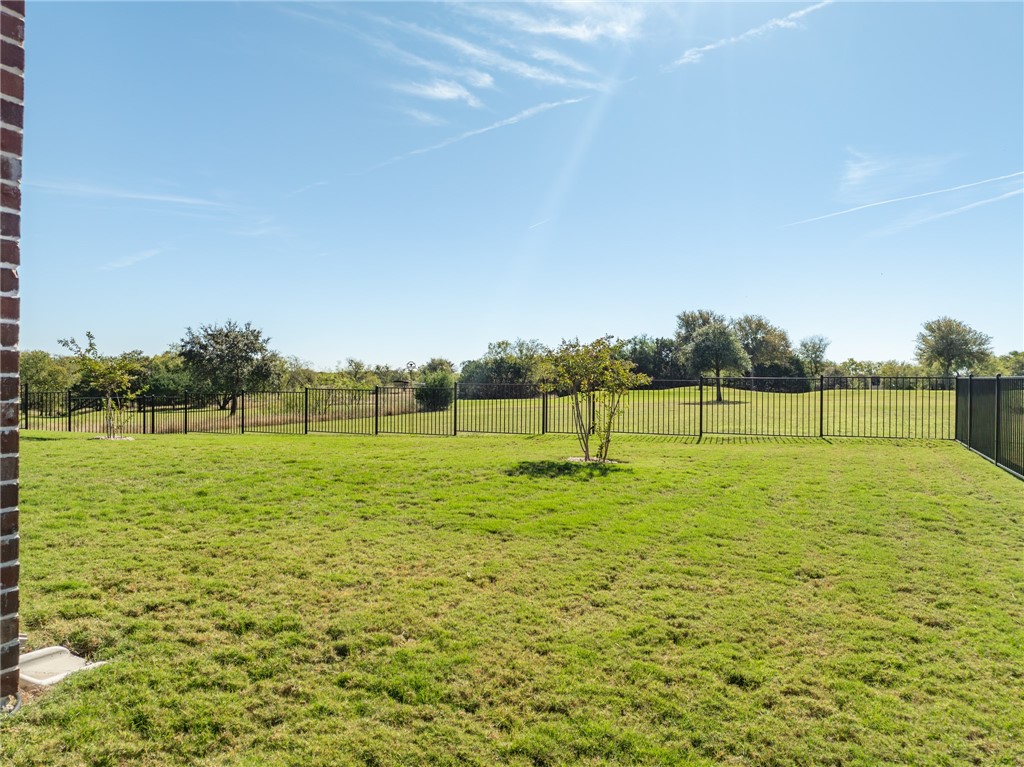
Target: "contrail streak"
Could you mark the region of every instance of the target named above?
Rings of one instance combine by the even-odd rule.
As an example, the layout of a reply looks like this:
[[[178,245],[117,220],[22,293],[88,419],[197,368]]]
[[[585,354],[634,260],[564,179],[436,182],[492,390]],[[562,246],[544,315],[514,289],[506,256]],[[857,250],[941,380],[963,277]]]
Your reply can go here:
[[[783,228],[800,225],[832,218],[875,207],[937,195],[974,187],[1024,175],[1023,171],[997,177],[933,191],[875,202],[783,225]]]

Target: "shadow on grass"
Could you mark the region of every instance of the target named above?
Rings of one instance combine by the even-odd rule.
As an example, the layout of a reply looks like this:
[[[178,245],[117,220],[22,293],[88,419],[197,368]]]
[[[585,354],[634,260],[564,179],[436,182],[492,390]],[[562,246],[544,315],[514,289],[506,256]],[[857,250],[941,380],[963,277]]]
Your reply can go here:
[[[603,477],[613,473],[630,470],[618,464],[586,463],[579,461],[567,461],[539,460],[537,461],[523,461],[518,463],[506,472],[510,476],[522,476],[538,478],[554,478],[567,477],[583,480],[589,480],[596,477]]]

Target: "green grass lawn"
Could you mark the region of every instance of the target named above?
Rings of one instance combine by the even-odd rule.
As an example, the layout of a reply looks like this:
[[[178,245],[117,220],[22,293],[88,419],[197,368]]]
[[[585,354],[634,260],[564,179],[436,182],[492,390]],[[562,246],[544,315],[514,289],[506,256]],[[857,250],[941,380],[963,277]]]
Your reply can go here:
[[[147,436],[119,443],[28,432],[22,435],[22,626],[34,648],[58,643],[109,665],[72,677],[0,725],[0,765],[357,765],[480,764],[1020,765],[1024,760],[1024,484],[953,443],[792,440],[730,442],[618,437],[611,451],[623,463],[603,470],[564,462],[577,448],[569,437],[419,437]]]

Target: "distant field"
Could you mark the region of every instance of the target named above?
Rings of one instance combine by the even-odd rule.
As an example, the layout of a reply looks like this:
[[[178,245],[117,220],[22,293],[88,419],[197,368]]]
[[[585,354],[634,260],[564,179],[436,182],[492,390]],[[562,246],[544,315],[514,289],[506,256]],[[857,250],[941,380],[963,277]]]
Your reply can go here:
[[[801,393],[755,392],[724,387],[722,403],[716,402],[714,386],[705,386],[703,407],[697,386],[630,393],[615,423],[615,432],[660,435],[737,434],[776,436],[841,436],[952,439],[956,399],[953,391],[901,390],[831,390]],[[374,410],[373,391],[311,392],[308,410],[310,432],[373,434],[375,427],[382,433],[445,434],[464,432],[541,434],[573,432],[572,407],[568,397],[539,397],[516,399],[463,399],[441,412],[419,412],[412,390],[387,390]],[[279,433],[304,432],[307,408],[303,393],[247,394],[244,417],[246,430]],[[180,408],[161,407],[135,415],[128,428],[131,433],[179,433],[184,427],[184,410]],[[189,410],[189,431],[233,432],[242,430],[243,414],[209,407]],[[98,410],[72,412],[72,431],[102,432],[102,416]],[[29,429],[68,431],[67,414],[52,416],[29,412]]]
[[[60,643],[109,665],[67,680],[0,726],[0,765],[87,765],[718,765],[1017,765],[1024,762],[1024,602],[1024,491],[1020,482],[954,443],[865,441],[682,439],[622,436],[612,444],[619,465],[601,468],[565,462],[577,449],[571,437],[467,436],[444,441],[412,437],[142,436],[127,443],[27,432],[22,434],[22,627],[34,647]]]

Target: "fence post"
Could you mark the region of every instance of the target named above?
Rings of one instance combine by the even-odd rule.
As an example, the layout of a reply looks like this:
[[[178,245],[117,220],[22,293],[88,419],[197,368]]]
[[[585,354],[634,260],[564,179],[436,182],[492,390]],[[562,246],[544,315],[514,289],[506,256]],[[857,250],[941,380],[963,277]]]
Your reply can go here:
[[[308,434],[309,430],[309,388],[304,386],[304,434]]]
[[[151,395],[150,398],[150,434],[156,434],[155,427],[155,396]]]
[[[72,412],[71,408],[72,400],[71,390],[69,389],[66,393],[67,417],[67,424],[69,434],[72,430]]]
[[[452,432],[453,436],[457,436],[458,410],[458,382],[453,383],[453,428]]]
[[[546,434],[548,429],[548,392],[542,390],[542,402],[541,435]]]
[[[973,437],[972,433],[973,423],[973,373],[968,378],[968,401],[967,406],[968,410],[967,419],[967,446],[973,450]]]
[[[183,433],[188,435],[188,415],[189,401],[188,392],[189,391],[185,390],[184,395],[184,412],[183,416],[184,420],[184,424]]]
[[[375,436],[379,434],[379,414],[380,410],[379,405],[381,387],[379,385],[374,388],[374,434]]]
[[[21,411],[23,415],[24,424],[20,424],[20,428],[28,429],[28,406],[29,386],[26,382],[23,386],[23,391],[21,403]]]
[[[994,461],[997,466],[1000,465],[1000,454],[1001,420],[1000,414],[1001,386],[1001,374],[997,374],[995,378],[995,428],[994,453]]]
[[[824,438],[824,379],[823,375],[819,375],[819,437]]]
[[[244,390],[240,393],[241,419],[241,432],[244,436],[245,432],[245,392]]]
[[[699,375],[699,390],[698,413],[699,422],[698,425],[698,437],[702,439],[704,431],[704,409],[703,405],[704,399],[704,375]]]
[[[953,435],[954,441],[957,441],[958,432],[959,394],[959,373],[956,373],[954,383],[954,407],[953,430]]]

